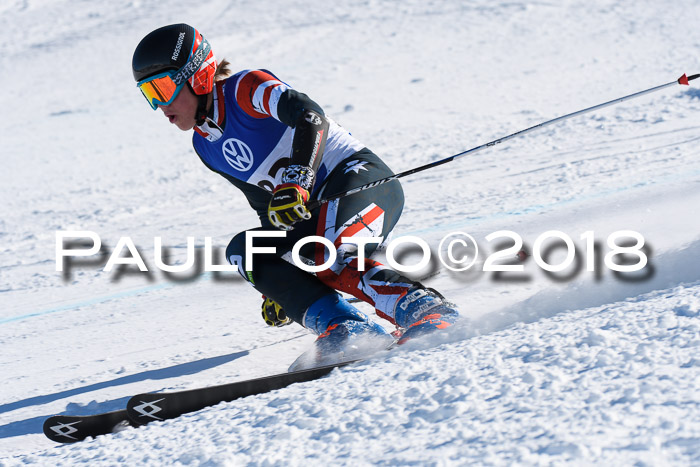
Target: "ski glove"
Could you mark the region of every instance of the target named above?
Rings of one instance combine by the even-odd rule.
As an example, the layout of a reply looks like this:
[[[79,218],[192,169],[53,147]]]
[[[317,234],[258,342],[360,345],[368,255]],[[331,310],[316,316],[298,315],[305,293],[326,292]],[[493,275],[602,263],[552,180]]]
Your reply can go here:
[[[285,183],[276,187],[273,192],[272,198],[268,206],[268,217],[273,226],[282,230],[293,230],[293,224],[302,220],[307,220],[311,218],[311,214],[305,205],[309,197],[309,192],[300,185],[292,183]]]
[[[279,304],[273,300],[263,295],[264,301],[262,305],[262,316],[265,322],[268,326],[277,327],[287,325],[292,323],[291,319],[287,317],[285,312]]]

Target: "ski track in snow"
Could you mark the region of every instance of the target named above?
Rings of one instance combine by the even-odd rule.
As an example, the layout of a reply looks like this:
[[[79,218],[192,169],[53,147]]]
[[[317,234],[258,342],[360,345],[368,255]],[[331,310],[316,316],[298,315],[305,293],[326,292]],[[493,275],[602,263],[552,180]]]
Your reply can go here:
[[[76,268],[66,280],[54,269],[55,230],[93,230],[112,249],[121,236],[131,236],[149,266],[153,265],[153,236],[162,236],[175,261],[185,261],[187,236],[195,236],[198,247],[208,235],[220,250],[236,232],[256,225],[257,220],[237,190],[203,167],[191,150],[189,135],[175,131],[157,111],[149,113],[128,71],[133,48],[143,35],[162,24],[185,21],[203,30],[219,58],[228,58],[236,69],[265,67],[307,94],[398,171],[437,160],[558,116],[700,71],[697,26],[700,4],[687,0],[673,3],[568,0],[560,3],[353,0],[325,5],[313,14],[291,1],[270,2],[209,0],[195,4],[144,0],[123,3],[9,0],[0,5],[0,82],[13,91],[1,94],[3,165],[0,175],[0,343],[0,465],[272,465],[276,464],[419,465],[479,464],[494,465],[700,465],[700,218],[696,215],[700,199],[700,88],[696,81],[558,124],[403,180],[407,207],[394,235],[419,235],[436,251],[440,239],[453,230],[475,235],[485,256],[495,248],[484,237],[497,230],[515,230],[529,247],[547,229],[567,232],[584,252],[579,236],[591,229],[602,244],[613,231],[630,229],[642,232],[650,249],[651,278],[627,283],[606,271],[564,271],[570,280],[553,281],[527,260],[524,275],[498,280],[484,273],[441,273],[425,282],[459,304],[468,321],[444,343],[425,341],[332,373],[328,378],[217,406],[174,420],[66,446],[55,446],[40,433],[43,420],[54,413],[94,413],[122,408],[131,394],[217,384],[282,372],[314,339],[297,325],[269,330],[259,317],[259,295],[232,274],[175,281],[158,272],[126,275],[117,281],[96,264]]]

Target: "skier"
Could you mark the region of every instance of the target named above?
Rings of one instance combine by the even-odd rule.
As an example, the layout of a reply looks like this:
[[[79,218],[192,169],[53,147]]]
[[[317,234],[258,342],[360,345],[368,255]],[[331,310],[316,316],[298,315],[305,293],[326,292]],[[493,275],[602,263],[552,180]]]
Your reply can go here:
[[[393,174],[382,160],[327,116],[318,104],[266,70],[246,70],[230,75],[229,63],[225,60],[218,64],[209,44],[195,28],[185,24],[164,26],[148,34],[136,47],[132,63],[134,79],[153,110],[161,109],[170,122],[183,131],[194,130],[193,145],[202,162],[241,190],[260,218],[261,226],[253,231],[283,230],[285,238],[255,238],[255,247],[275,247],[276,254],[255,254],[251,270],[244,269],[246,254],[245,231],[234,236],[226,250],[227,261],[237,265],[243,278],[264,295],[262,316],[268,325],[277,326],[295,322],[318,334],[313,350],[318,356],[344,353],[366,339],[374,346],[386,346],[394,340],[384,328],[347,302],[337,291],[342,291],[372,305],[377,315],[406,330],[399,343],[421,335],[451,326],[459,316],[457,310],[436,292],[369,258],[379,245],[367,242],[360,246],[365,252],[361,262],[357,244],[341,243],[341,238],[387,237],[399,219],[404,201],[402,188],[396,180],[329,202],[309,211],[306,204],[311,200],[366,184]],[[337,258],[330,268],[315,274],[304,271],[285,259],[297,241],[311,235],[324,236],[336,247]],[[320,265],[327,261],[329,253],[321,243],[307,243],[300,251],[300,256],[311,265]]]

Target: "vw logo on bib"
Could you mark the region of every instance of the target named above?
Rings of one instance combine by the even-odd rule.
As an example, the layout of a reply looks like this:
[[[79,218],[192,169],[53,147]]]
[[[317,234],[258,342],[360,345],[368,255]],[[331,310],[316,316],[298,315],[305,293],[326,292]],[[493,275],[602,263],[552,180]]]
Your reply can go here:
[[[230,166],[240,172],[246,172],[252,168],[254,161],[252,151],[247,144],[240,140],[233,138],[228,138],[222,145],[222,149],[223,155]]]

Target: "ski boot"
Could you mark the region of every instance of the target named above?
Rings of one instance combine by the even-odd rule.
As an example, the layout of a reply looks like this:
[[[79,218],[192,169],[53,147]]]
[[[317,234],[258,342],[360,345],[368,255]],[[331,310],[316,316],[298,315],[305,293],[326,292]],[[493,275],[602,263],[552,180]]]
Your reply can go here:
[[[369,319],[367,315],[358,310],[336,293],[323,297],[311,305],[306,312],[303,319],[303,326],[317,333],[318,337],[314,343],[313,348],[301,355],[290,367],[289,371],[293,371],[363,358],[393,345],[395,340],[383,327]]]
[[[397,343],[401,345],[412,339],[444,329],[453,325],[460,316],[455,305],[449,302],[439,293],[433,289],[420,286],[414,286],[404,296],[400,298],[396,305],[394,318],[398,326],[403,327],[405,331]]]

